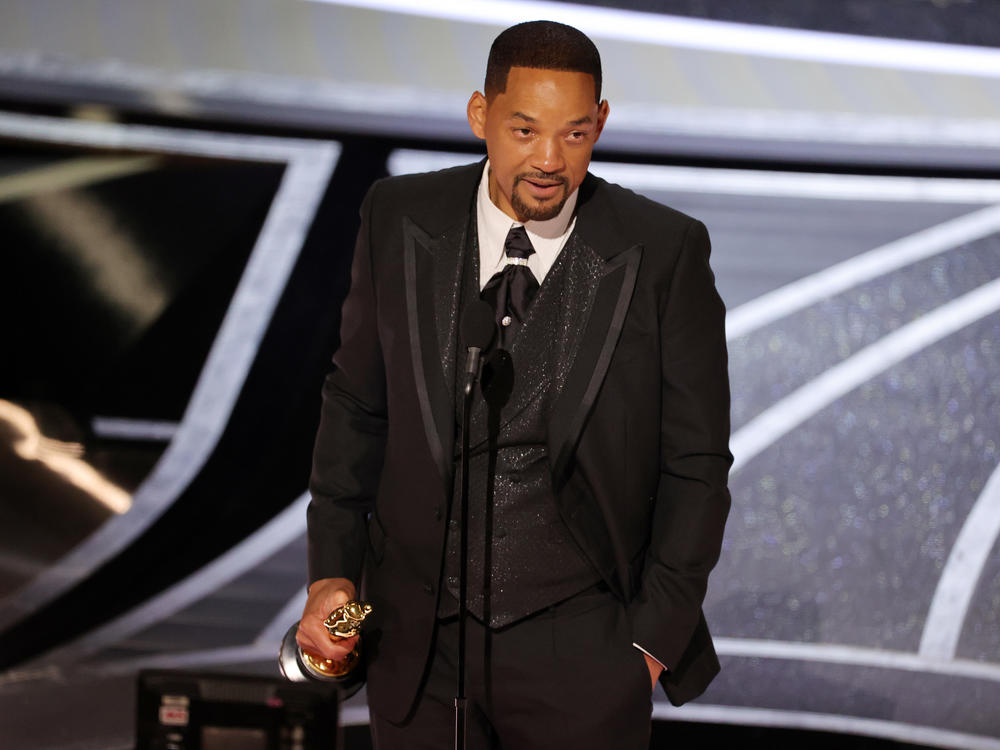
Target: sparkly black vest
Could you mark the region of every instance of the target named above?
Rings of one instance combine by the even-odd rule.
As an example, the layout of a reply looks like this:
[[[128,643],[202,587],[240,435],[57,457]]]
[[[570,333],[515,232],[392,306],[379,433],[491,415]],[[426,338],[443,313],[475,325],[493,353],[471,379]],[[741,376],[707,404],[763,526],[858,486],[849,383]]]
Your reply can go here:
[[[483,384],[502,405],[489,405],[478,387],[472,405],[470,430],[468,607],[471,614],[493,627],[502,627],[582,591],[600,580],[599,574],[585,558],[559,514],[551,486],[551,468],[547,447],[548,416],[576,356],[595,284],[602,271],[598,257],[582,250],[572,234],[538,290],[505,364],[496,359],[484,366]],[[460,471],[457,452],[462,442],[460,433],[456,440],[454,495],[449,526],[439,614],[447,615],[457,611],[459,555]],[[479,249],[473,220],[462,280],[461,307],[479,296]],[[456,383],[456,418],[460,426],[462,395]],[[459,340],[460,353],[466,345]]]

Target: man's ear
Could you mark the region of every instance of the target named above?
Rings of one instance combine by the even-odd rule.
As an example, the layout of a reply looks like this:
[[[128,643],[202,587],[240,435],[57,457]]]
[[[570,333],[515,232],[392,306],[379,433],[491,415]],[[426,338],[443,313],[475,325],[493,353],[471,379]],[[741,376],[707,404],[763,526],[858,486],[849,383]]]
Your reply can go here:
[[[605,99],[599,103],[594,142],[596,143],[603,129],[609,114],[610,108],[607,100]]]
[[[467,116],[470,127],[475,136],[480,139],[485,140],[486,134],[486,117],[488,105],[486,97],[480,92],[476,91],[471,96],[467,106]]]

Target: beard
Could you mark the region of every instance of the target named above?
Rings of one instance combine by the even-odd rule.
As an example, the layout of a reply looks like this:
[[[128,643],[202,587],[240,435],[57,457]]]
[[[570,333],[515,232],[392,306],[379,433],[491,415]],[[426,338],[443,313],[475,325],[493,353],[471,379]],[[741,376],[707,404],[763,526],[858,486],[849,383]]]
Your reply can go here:
[[[569,196],[567,181],[564,176],[533,174],[516,175],[511,195],[511,205],[520,220],[545,221],[556,217],[564,206]],[[529,198],[533,203],[527,203],[519,196],[518,187],[521,182],[532,178],[542,180],[559,182],[562,188],[561,199],[542,202],[536,202],[537,199]]]

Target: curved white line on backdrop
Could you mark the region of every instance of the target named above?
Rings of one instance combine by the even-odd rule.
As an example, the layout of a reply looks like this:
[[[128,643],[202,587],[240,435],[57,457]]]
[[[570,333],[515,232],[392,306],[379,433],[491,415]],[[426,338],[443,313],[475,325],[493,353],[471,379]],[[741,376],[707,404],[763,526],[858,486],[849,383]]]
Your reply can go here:
[[[298,622],[301,616],[308,597],[308,590],[304,587],[292,597],[262,630],[255,639],[254,643],[269,646],[273,644],[277,647],[280,643],[285,633],[292,624]]]
[[[1000,279],[996,279],[943,305],[889,334],[822,373],[761,413],[733,434],[729,445],[734,457],[731,473],[739,471],[753,458],[795,428],[833,402],[904,359],[974,322],[1000,310]]]
[[[151,171],[161,166],[163,158],[144,156],[103,156],[85,156],[48,163],[0,177],[0,203],[10,202],[31,197],[38,194],[82,187],[106,181]]]
[[[686,194],[699,193],[788,198],[875,202],[914,202],[988,204],[1000,203],[1000,180],[969,180],[942,178],[836,174],[819,172],[803,173],[761,170],[669,166],[607,162],[592,162],[591,170],[595,175],[637,191],[666,191]]]
[[[69,665],[94,654],[103,648],[120,643],[129,637],[163,620],[229,583],[305,533],[306,529],[306,510],[310,497],[307,491],[265,525],[213,561],[186,578],[116,618],[49,652],[32,661],[32,665],[47,664]]]
[[[1000,232],[1000,204],[984,208],[928,228],[848,259],[760,296],[727,313],[726,328],[727,340],[731,341],[776,320],[865,282],[921,260],[993,234]]]
[[[140,441],[168,442],[173,439],[179,429],[179,424],[175,422],[99,416],[94,416],[91,421],[91,428],[96,435],[103,438]]]
[[[615,39],[666,46],[829,63],[1000,78],[1000,52],[990,48],[804,30],[674,16],[569,3],[534,0],[338,0],[312,0],[317,2],[428,17],[496,25],[502,29],[516,22],[540,18],[567,23],[598,38]]]
[[[108,520],[97,531],[25,586],[0,602],[0,632],[58,597],[124,548],[155,521],[196,476],[220,438],[317,209],[341,152],[338,143],[214,133],[86,121],[0,112],[0,136],[65,145],[284,163],[286,168],[259,235],[195,387],[176,435],[150,474],[134,494],[131,512]]]
[[[971,600],[990,553],[1000,537],[1000,466],[991,475],[967,517],[952,548],[936,588],[924,626],[919,649],[921,655],[929,658],[952,659],[955,655]]]

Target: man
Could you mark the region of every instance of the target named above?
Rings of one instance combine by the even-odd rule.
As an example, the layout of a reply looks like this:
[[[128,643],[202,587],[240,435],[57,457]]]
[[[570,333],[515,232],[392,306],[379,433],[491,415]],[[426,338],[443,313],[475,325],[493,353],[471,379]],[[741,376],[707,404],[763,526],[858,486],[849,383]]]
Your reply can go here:
[[[488,161],[440,172],[377,182],[365,200],[335,371],[325,381],[322,419],[316,442],[309,524],[311,586],[297,637],[304,650],[340,659],[355,642],[331,643],[321,622],[329,611],[355,596],[358,579],[375,609],[363,636],[373,734],[378,748],[447,747],[451,740],[457,654],[458,470],[463,312],[480,297],[496,310],[498,334],[482,372],[486,398],[477,393],[472,406],[470,444],[468,695],[473,705],[471,746],[639,748],[649,743],[651,692],[658,679],[676,705],[699,695],[720,668],[700,609],[709,572],[717,561],[728,507],[729,409],[724,313],[708,263],[709,242],[702,223],[587,174],[591,154],[608,116],[597,49],[585,35],[561,23],[531,22],[506,29],[491,48],[484,92],[471,95],[467,113],[472,131],[486,142]]]

